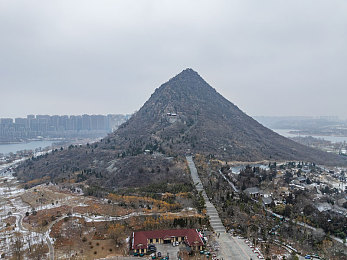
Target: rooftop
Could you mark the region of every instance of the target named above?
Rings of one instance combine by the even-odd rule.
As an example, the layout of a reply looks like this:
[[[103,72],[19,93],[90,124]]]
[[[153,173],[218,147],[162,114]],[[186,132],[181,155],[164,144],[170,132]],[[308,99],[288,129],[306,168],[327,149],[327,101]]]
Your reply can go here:
[[[198,230],[192,229],[174,229],[170,230],[162,230],[146,231],[142,231],[134,232],[133,236],[133,240],[132,249],[144,249],[148,247],[148,239],[168,239],[172,237],[183,237],[186,239],[184,240],[188,245],[189,246],[197,246],[204,245],[204,244],[197,231]]]
[[[272,203],[272,198],[270,197],[263,197],[262,200],[265,205],[268,205]]]
[[[250,194],[258,194],[260,192],[259,188],[255,187],[250,187],[252,188],[248,188],[244,190],[245,193]]]

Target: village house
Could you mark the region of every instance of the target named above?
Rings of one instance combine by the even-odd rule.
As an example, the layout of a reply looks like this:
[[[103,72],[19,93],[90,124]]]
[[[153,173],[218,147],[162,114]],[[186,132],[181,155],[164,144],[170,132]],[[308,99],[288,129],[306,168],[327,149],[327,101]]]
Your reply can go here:
[[[273,201],[271,197],[263,197],[262,200],[264,206],[268,206],[271,205],[272,201]]]
[[[260,194],[260,192],[259,188],[255,187],[250,187],[252,188],[248,188],[244,190],[244,193],[251,197],[252,198],[258,198]]]

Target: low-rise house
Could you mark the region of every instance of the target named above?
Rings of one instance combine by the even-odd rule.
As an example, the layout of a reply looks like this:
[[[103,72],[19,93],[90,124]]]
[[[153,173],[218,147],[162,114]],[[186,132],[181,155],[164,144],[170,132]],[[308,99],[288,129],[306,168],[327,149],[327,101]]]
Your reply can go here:
[[[252,188],[248,188],[244,190],[244,193],[253,198],[258,198],[260,194],[260,192],[259,188],[255,187],[250,187]]]
[[[262,200],[264,206],[267,206],[271,204],[272,202],[272,198],[270,197],[263,197]]]
[[[305,187],[301,185],[292,183],[290,183],[289,186],[291,190],[305,190]]]
[[[329,203],[325,202],[326,203],[321,203],[317,204],[316,209],[317,207],[318,211],[322,212],[331,210],[332,208],[332,207]]]
[[[194,251],[199,251],[203,249],[204,243],[202,239],[197,230],[193,229],[173,229],[171,230],[162,230],[146,231],[142,231],[134,232],[132,236],[132,243],[131,247],[134,253],[147,253],[149,243],[150,244],[157,244],[155,243],[164,244],[169,244],[175,242],[183,242]]]
[[[335,204],[334,206],[333,204],[332,211],[333,211],[338,214],[340,214],[346,216],[347,216],[347,209],[346,209]]]
[[[309,167],[308,166],[304,166],[302,169],[302,172],[309,173],[310,171]]]
[[[296,179],[301,183],[305,183],[306,181],[306,176],[300,176]]]

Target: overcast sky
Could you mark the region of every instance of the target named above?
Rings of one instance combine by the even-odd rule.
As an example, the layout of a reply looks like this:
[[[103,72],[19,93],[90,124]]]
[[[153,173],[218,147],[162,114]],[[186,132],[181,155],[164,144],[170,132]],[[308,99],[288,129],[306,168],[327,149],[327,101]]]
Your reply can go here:
[[[241,1],[165,0],[150,1],[82,0],[30,1],[0,0],[0,117],[15,117],[30,114],[84,114],[131,113],[139,109],[155,89],[187,67],[193,68],[219,92],[249,115],[335,115],[347,118],[347,0],[340,0],[287,0]]]

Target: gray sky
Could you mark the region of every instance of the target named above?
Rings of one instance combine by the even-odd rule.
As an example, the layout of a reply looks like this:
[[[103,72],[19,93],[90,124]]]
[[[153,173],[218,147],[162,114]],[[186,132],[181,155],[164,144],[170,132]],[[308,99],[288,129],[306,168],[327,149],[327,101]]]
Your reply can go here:
[[[250,115],[336,115],[347,118],[347,0],[285,0],[249,1],[159,0],[154,1],[78,0],[34,1],[0,0],[0,117],[14,117],[29,114],[84,114],[130,113],[140,108],[155,89],[185,68],[191,67],[224,96]]]

